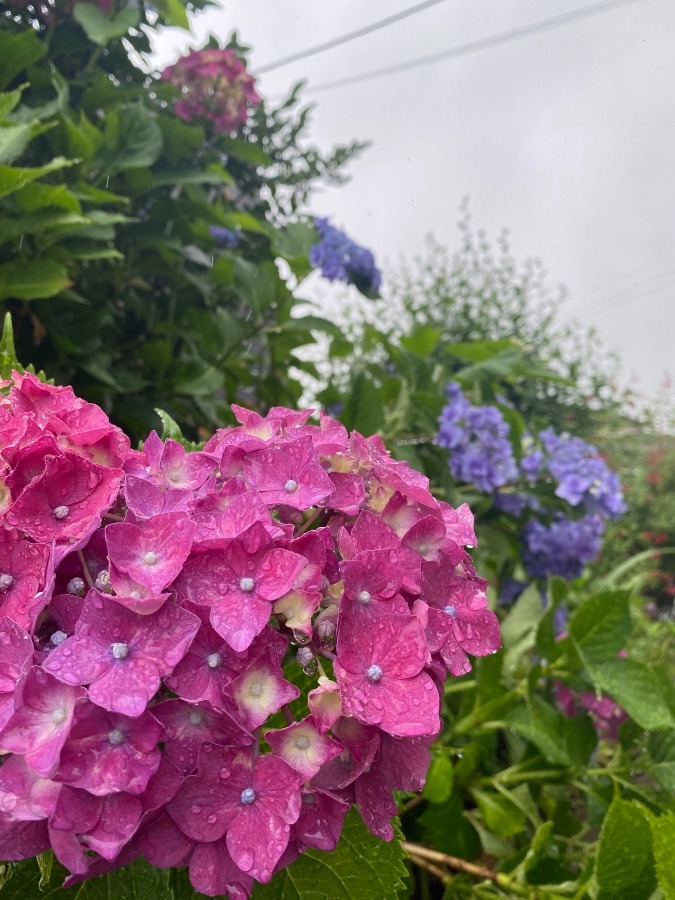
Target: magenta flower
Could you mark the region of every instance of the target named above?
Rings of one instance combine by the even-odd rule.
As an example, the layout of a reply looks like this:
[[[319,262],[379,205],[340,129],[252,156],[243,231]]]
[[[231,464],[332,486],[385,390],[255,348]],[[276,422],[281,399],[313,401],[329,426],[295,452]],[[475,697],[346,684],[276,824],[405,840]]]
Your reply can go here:
[[[137,830],[142,816],[142,804],[138,798],[124,792],[99,796],[93,795],[87,791],[65,785],[61,789],[54,812],[49,823],[51,831],[64,832],[63,836],[51,834],[52,842],[59,860],[71,870],[87,871],[88,858],[84,850],[93,850],[106,860],[113,860]]]
[[[268,717],[299,696],[298,688],[284,679],[282,670],[278,660],[266,651],[255,659],[238,678],[234,680],[230,688],[235,702],[249,730],[253,730],[263,723]]]
[[[253,742],[253,738],[238,723],[232,715],[214,709],[207,703],[195,705],[177,699],[164,701],[152,707],[153,716],[164,726],[164,751],[168,759],[186,776],[196,771],[199,752],[204,743],[212,742],[224,746],[246,747]]]
[[[24,628],[31,629],[37,616],[49,598],[40,595],[41,589],[45,586],[50,548],[42,544],[36,544],[24,539],[17,530],[6,530],[0,522],[0,616],[7,616]]]
[[[33,643],[28,633],[10,618],[4,617],[0,620],[0,733],[14,712],[15,704],[14,695],[22,675],[27,671],[33,661],[34,653]]]
[[[300,776],[282,760],[272,755],[259,756],[253,763],[249,755],[211,745],[202,751],[198,776],[189,776],[168,807],[168,811],[186,835],[199,842],[211,842],[226,836],[227,848],[236,866],[262,883],[269,881],[273,870],[288,844],[290,825],[297,821],[300,811]]]
[[[140,716],[159,687],[161,677],[167,675],[184,656],[199,627],[199,619],[189,612],[169,603],[152,615],[140,616],[126,609],[93,589],[88,594],[74,634],[58,645],[44,661],[44,669],[66,684],[89,685],[89,696],[92,701],[105,709],[131,716]]]
[[[318,730],[311,715],[301,722],[294,723],[285,728],[266,732],[265,739],[277,755],[302,775],[304,780],[308,780],[318,773],[322,765],[339,754],[344,750],[343,746]]]
[[[28,485],[6,513],[6,522],[19,529],[39,543],[62,542],[76,542],[91,534],[100,523],[102,515],[115,503],[123,475],[120,471],[93,464],[78,456],[69,454],[57,457],[51,456],[46,458],[44,471]]]
[[[278,449],[263,449],[249,454],[244,463],[244,468],[246,480],[250,487],[258,491],[268,506],[288,506],[302,511],[326,500],[334,490],[333,483],[321,465],[311,440],[307,437],[284,444]]]
[[[501,645],[498,619],[494,613],[488,609],[484,589],[484,582],[458,572],[452,564],[442,563],[425,563],[422,568],[422,584],[421,601],[429,605],[427,629],[432,650],[439,651],[449,671],[454,675],[466,674],[471,668],[467,655],[484,656],[499,649]]]
[[[106,528],[105,533],[111,567],[111,585],[118,590],[114,572],[123,573],[158,596],[180,573],[191,549],[194,527],[187,514],[182,512],[160,514],[144,521],[142,527],[126,523],[113,523]]]
[[[340,836],[345,816],[349,809],[350,804],[326,791],[315,789],[303,788],[301,808],[299,817],[292,830],[293,836],[303,847],[311,847],[329,852],[335,849]]]
[[[301,556],[275,546],[262,525],[256,523],[239,537],[232,540],[223,551],[207,551],[189,561],[179,582],[179,592],[195,603],[211,606],[210,620],[216,631],[237,651],[245,650],[266,625],[272,612],[271,604],[288,592],[305,564]]]
[[[343,710],[366,724],[375,724],[393,736],[408,737],[438,732],[439,728],[439,699],[438,692],[430,676],[423,672],[429,653],[423,629],[414,617],[381,615],[378,624],[367,631],[354,626],[349,620],[340,622],[335,672],[342,695]]]
[[[4,818],[11,821],[20,822],[36,821],[48,818],[53,813],[61,787],[54,781],[44,778],[30,768],[21,756],[12,756],[5,760],[0,768],[0,821]]]
[[[163,732],[161,724],[147,711],[134,719],[110,712],[87,702],[77,707],[70,735],[62,750],[60,767],[56,775],[57,780],[99,796],[124,791],[136,795],[142,794],[152,776],[160,765],[161,756],[157,744]]]
[[[47,778],[53,777],[58,767],[61,750],[70,730],[76,703],[86,693],[83,689],[63,684],[38,666],[33,666],[21,682],[15,694],[15,711],[0,734],[0,750],[23,754],[27,764],[39,774]]]

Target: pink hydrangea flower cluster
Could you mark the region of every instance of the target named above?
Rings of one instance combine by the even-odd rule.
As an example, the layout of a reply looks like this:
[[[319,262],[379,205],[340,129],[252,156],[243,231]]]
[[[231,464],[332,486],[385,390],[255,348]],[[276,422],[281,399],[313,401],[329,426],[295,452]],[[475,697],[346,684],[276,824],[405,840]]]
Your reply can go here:
[[[175,113],[188,123],[210,121],[217,133],[229,133],[239,130],[247,121],[250,108],[258,105],[262,101],[255,89],[255,80],[247,71],[244,63],[232,49],[212,49],[193,50],[163,71],[161,77],[175,86],[181,95],[175,106]]]
[[[500,643],[497,619],[487,607],[485,588],[464,547],[475,544],[471,512],[434,500],[422,475],[390,457],[379,438],[365,438],[323,414],[311,425],[310,412],[273,408],[265,417],[234,406],[239,426],[221,430],[199,451],[188,452],[179,443],[151,434],[138,452],[98,407],[78,399],[69,388],[47,386],[31,375],[15,375],[0,410],[0,860],[20,860],[51,849],[70,872],[66,886],[144,858],[157,867],[188,866],[193,887],[210,896],[248,897],[255,880],[265,882],[308,848],[334,849],[348,808],[355,802],[369,830],[386,840],[392,839],[393,790],[418,791],[425,781],[430,745],[440,729],[439,703],[445,677],[470,671],[469,656],[494,652]]]

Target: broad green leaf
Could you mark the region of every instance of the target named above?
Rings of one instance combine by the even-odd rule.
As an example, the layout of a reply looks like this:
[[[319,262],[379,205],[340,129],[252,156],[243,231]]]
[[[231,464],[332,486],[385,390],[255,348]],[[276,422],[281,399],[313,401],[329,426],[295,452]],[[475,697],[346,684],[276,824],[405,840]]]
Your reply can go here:
[[[240,160],[258,165],[267,166],[271,165],[272,161],[268,155],[260,146],[242,138],[229,138],[220,140],[219,145],[227,154]]]
[[[46,210],[32,215],[15,218],[0,218],[0,243],[25,235],[47,232],[56,232],[60,229],[74,228],[87,224],[87,218],[78,213],[68,211]]]
[[[403,890],[406,871],[403,852],[397,839],[388,844],[369,833],[357,812],[353,810],[348,814],[337,848],[331,853],[309,850],[290,866],[278,874],[267,885],[256,885],[252,895],[253,900],[351,900],[395,900]]]
[[[622,900],[647,900],[654,887],[654,862],[652,854],[652,841],[650,825],[644,810],[636,803],[623,800],[616,795],[610,806],[602,825],[596,859],[595,878],[598,890],[597,897],[606,900],[616,897]]]
[[[162,409],[156,407],[155,411],[161,420],[163,428],[161,436],[163,440],[171,439],[179,442],[183,442],[183,436],[180,428],[173,418],[168,413]]]
[[[644,766],[647,770],[671,795],[675,796],[675,730],[657,732],[649,736],[647,747],[650,761]]]
[[[105,46],[112,40],[126,35],[129,30],[137,26],[140,20],[139,11],[129,8],[122,10],[112,20],[100,10],[98,6],[88,3],[76,3],[73,10],[73,17],[83,29],[89,39],[100,46]]]
[[[401,338],[401,345],[411,352],[425,358],[434,351],[442,334],[442,330],[426,325],[422,325],[417,327],[409,334]]]
[[[2,334],[0,341],[0,379],[5,379],[11,377],[12,370],[16,370],[22,373],[23,370],[16,356],[13,335],[13,327],[11,315],[8,311],[5,315]]]
[[[162,148],[162,134],[155,118],[140,102],[123,106],[108,117],[105,133],[105,156],[110,174],[127,169],[150,167],[159,158]]]
[[[22,94],[28,85],[24,84],[10,92],[0,93],[0,122],[17,106],[21,99]]]
[[[190,26],[186,10],[181,0],[156,0],[156,6],[159,13],[168,25],[188,30]]]
[[[356,430],[368,437],[376,433],[384,426],[384,413],[379,393],[369,376],[362,372],[357,374],[352,383],[351,392],[345,404],[345,409],[343,415],[345,423],[350,430]]]
[[[88,201],[95,204],[128,205],[130,202],[128,198],[94,186],[83,182],[78,182],[72,189],[73,194],[80,200]]]
[[[599,664],[611,659],[624,647],[630,631],[631,624],[629,608],[630,592],[617,590],[598,593],[583,601],[569,620],[569,632],[584,662],[588,666]]]
[[[484,341],[455,343],[446,345],[445,349],[448,354],[466,362],[475,363],[482,362],[494,357],[507,350],[518,349],[518,345],[512,340],[508,338],[494,341]]]
[[[7,87],[17,75],[43,56],[46,52],[47,46],[45,42],[41,41],[31,29],[27,29],[19,33],[13,35],[6,31],[0,32],[0,89]]]
[[[526,818],[522,810],[505,795],[498,793],[473,789],[472,794],[482,814],[483,820],[488,829],[501,837],[511,837],[521,832],[525,826]]]
[[[31,182],[52,172],[74,164],[74,160],[68,160],[63,157],[57,157],[44,166],[32,168],[13,167],[0,165],[0,197],[6,196],[24,187]]]
[[[50,259],[31,259],[30,261],[9,263],[0,266],[0,299],[17,299],[28,300],[45,298],[53,296],[71,284],[64,266]]]
[[[24,124],[5,127],[0,127],[0,163],[6,164],[14,162],[23,152],[31,138],[33,133],[33,127],[29,124]]]
[[[650,817],[653,851],[658,886],[663,893],[665,900],[675,900],[675,813],[671,810],[663,815]]]
[[[18,867],[0,893],[3,900],[77,900],[141,900],[186,900],[185,896],[177,898],[172,890],[169,870],[156,869],[142,859],[130,865],[111,873],[92,879],[67,890],[62,889],[61,883],[66,873],[62,866],[54,862],[49,883],[45,884],[35,860],[29,860]]]
[[[663,674],[658,670],[629,659],[613,659],[588,669],[595,688],[607,693],[625,710],[632,719],[648,731],[675,727],[675,719],[672,709],[672,696],[669,683]]]
[[[38,183],[33,183],[15,192],[15,198],[18,205],[23,211],[30,213],[48,207],[58,207],[76,213],[81,212],[81,205],[76,196],[64,185],[50,185]]]
[[[286,259],[295,259],[299,257],[308,257],[312,246],[317,243],[318,238],[315,228],[311,224],[303,222],[297,222],[275,230],[272,245],[273,252]]]
[[[242,299],[256,312],[261,313],[268,309],[277,297],[278,274],[276,268],[268,262],[261,265],[256,265],[237,256],[234,262],[235,288]]]
[[[433,803],[443,803],[447,801],[451,795],[453,784],[453,769],[452,764],[447,755],[438,755],[432,761],[429,770],[427,774],[425,786],[423,792],[423,797]]]
[[[567,742],[563,717],[560,713],[538,695],[531,695],[526,703],[521,704],[509,712],[506,718],[511,726],[534,744],[546,759],[550,762],[565,766],[570,765],[571,760],[567,747]]]

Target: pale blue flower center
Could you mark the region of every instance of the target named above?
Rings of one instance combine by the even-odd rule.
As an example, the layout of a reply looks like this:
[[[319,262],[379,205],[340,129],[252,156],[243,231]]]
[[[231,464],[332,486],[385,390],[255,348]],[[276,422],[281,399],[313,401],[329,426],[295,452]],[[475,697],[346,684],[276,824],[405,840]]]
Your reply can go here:
[[[221,656],[218,652],[214,652],[207,657],[207,665],[211,668],[215,668],[219,666],[221,662]]]
[[[243,790],[241,794],[240,799],[241,803],[245,805],[250,805],[255,801],[256,797],[256,793],[254,789],[249,787]]]
[[[85,587],[85,583],[82,579],[78,577],[74,577],[68,582],[67,587],[67,592],[76,595],[80,595],[84,593]]]
[[[254,580],[250,577],[241,577],[239,584],[240,590],[243,592],[252,592],[254,588]]]
[[[364,605],[369,603],[371,599],[371,594],[366,590],[362,590],[358,595],[358,599],[360,603],[364,604]]]
[[[373,663],[368,669],[366,673],[368,679],[372,682],[378,682],[381,678],[383,673],[381,667]]]
[[[456,617],[456,610],[455,606],[451,605],[449,605],[444,608],[445,613],[454,618]]]
[[[117,727],[109,732],[108,738],[111,745],[116,746],[122,744],[125,740],[125,736],[123,731],[121,727]]]
[[[52,635],[50,640],[51,640],[52,645],[57,646],[67,639],[67,635],[64,631],[56,630]]]
[[[115,659],[120,660],[124,659],[127,657],[129,650],[127,643],[113,643],[110,648],[112,654]]]
[[[143,564],[148,566],[152,566],[156,564],[158,558],[156,553],[152,551],[148,551],[143,557]]]
[[[9,589],[14,583],[15,579],[10,575],[3,572],[0,576],[0,591],[4,591]]]
[[[69,507],[65,505],[60,505],[53,510],[54,517],[58,520],[62,520],[66,518],[69,514]]]
[[[195,725],[200,725],[203,721],[203,715],[200,711],[195,711],[190,714],[189,719],[190,724]]]
[[[298,482],[292,479],[290,479],[285,483],[284,490],[288,493],[294,493],[298,488]]]

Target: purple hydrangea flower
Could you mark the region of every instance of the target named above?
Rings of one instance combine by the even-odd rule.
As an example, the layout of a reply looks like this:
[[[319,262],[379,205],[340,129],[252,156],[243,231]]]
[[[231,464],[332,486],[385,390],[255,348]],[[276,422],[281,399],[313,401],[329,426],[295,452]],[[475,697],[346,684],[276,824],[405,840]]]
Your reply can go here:
[[[231,249],[237,246],[239,242],[239,238],[236,232],[224,226],[209,226],[209,231],[215,242],[218,247]]]
[[[451,473],[456,480],[472,484],[482,491],[488,492],[516,480],[518,472],[509,437],[509,427],[502,414],[496,407],[486,406],[481,407],[473,406],[456,383],[450,383],[446,389],[448,403],[441,414],[437,439],[439,446],[449,450],[449,464]]]
[[[523,534],[523,559],[527,572],[534,578],[545,578],[549,575],[556,575],[571,580],[580,576],[585,566],[596,557],[600,549],[604,526],[602,519],[597,515],[591,515],[575,521],[559,514],[550,525],[545,525],[535,518],[529,520],[525,526]]]
[[[319,242],[313,246],[310,252],[310,263],[315,267],[321,268],[322,275],[330,281],[342,281],[348,284],[353,284],[360,290],[367,294],[377,294],[381,284],[381,271],[377,268],[372,252],[356,243],[343,232],[331,225],[327,218],[315,218],[314,224],[320,237]]]

